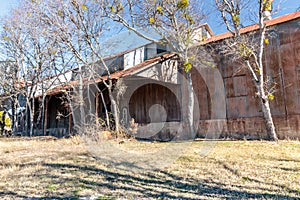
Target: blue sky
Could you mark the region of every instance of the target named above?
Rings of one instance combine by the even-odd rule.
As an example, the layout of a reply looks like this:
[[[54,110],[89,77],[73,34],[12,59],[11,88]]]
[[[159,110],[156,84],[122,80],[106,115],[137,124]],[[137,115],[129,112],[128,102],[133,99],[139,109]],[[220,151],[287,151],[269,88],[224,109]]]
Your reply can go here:
[[[297,11],[297,8],[299,11],[300,4],[300,0],[274,0],[273,7],[273,9],[274,11],[278,9],[278,12],[277,12],[272,16],[273,18],[284,15],[285,14]],[[222,24],[222,20],[218,13],[216,12],[212,12],[209,16],[207,21],[210,26],[216,35],[227,31],[225,26],[219,24]],[[206,10],[210,10],[214,11],[215,10],[214,5],[215,0],[206,0],[204,4]],[[251,24],[245,24],[245,26],[249,25]],[[254,1],[256,0],[252,0]]]
[[[19,0],[1,0],[0,3],[0,16],[1,18],[8,14],[11,9],[17,5]]]
[[[275,0],[274,3],[274,7],[276,7],[280,4],[280,10],[277,14],[272,17],[275,17],[280,16],[288,13],[295,12],[300,6],[300,0]],[[226,32],[226,29],[222,26],[220,25],[221,21],[219,17],[214,13],[212,13],[209,17],[207,21],[208,21],[208,23],[216,34],[223,33],[221,32]],[[0,0],[0,18],[2,19],[6,15],[9,13],[10,9],[16,7],[17,3],[18,5],[19,0]],[[205,8],[208,10],[214,10],[213,6],[214,0],[206,0],[205,3]]]

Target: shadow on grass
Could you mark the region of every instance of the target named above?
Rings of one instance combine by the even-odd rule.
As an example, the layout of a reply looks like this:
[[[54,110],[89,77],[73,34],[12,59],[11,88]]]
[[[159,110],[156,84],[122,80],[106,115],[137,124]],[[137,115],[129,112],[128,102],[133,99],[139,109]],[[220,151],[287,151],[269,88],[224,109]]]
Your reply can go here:
[[[239,185],[234,187],[219,183],[212,180],[206,181],[195,178],[188,178],[168,172],[164,170],[154,170],[150,172],[143,172],[139,169],[139,173],[129,172],[125,170],[116,169],[114,165],[103,167],[100,164],[100,167],[91,165],[86,158],[90,158],[90,154],[78,154],[76,164],[64,164],[53,161],[49,162],[42,162],[38,164],[47,169],[47,174],[36,173],[32,176],[38,176],[40,180],[47,175],[47,181],[50,180],[51,184],[62,186],[66,183],[71,183],[77,186],[70,185],[64,190],[59,192],[57,191],[42,192],[42,197],[35,194],[29,195],[20,195],[27,192],[25,187],[23,193],[19,193],[19,191],[2,191],[0,187],[0,197],[12,197],[12,199],[78,199],[81,195],[76,192],[76,187],[91,189],[93,193],[98,194],[105,195],[104,199],[114,199],[114,197],[124,199],[139,199],[143,198],[162,199],[185,199],[189,200],[196,199],[212,199],[210,198],[224,199],[298,199],[287,195],[275,195],[276,191],[269,189],[255,187],[265,193],[241,191],[247,187],[239,189]],[[240,177],[246,181],[250,181],[258,183],[258,185],[266,185],[267,183],[258,180],[252,177],[241,177],[241,173],[225,162],[214,159],[212,161],[217,163],[233,175]],[[37,165],[36,163],[19,164],[19,168],[26,168]],[[300,191],[290,190],[288,191],[294,195],[300,195]],[[2,162],[0,166],[4,167],[8,167],[12,164]],[[79,172],[83,174],[82,176],[76,176],[75,172]],[[281,185],[272,183],[277,187],[284,187]],[[131,164],[126,163],[132,167],[136,167]],[[85,159],[78,159],[83,156]],[[67,174],[70,176],[63,176]],[[106,197],[111,196],[111,198]]]
[[[238,170],[233,168],[229,165],[222,161],[215,159],[210,159],[217,163],[225,169],[231,173],[236,176],[241,177],[241,179],[245,181],[249,181],[257,183],[260,185],[266,184],[266,183],[259,180],[255,178],[245,177],[241,176],[241,174]],[[278,188],[284,188],[288,191],[295,194],[299,193],[300,196],[300,192],[297,190],[295,190],[288,188],[283,184],[282,185],[272,182],[273,183],[269,183],[269,185],[272,185]],[[291,171],[295,172],[300,171],[300,169],[294,169],[286,168],[276,167],[284,171]],[[272,192],[272,190],[269,190],[265,188],[259,188],[259,189],[267,191]],[[298,197],[297,199],[299,199]]]
[[[78,198],[74,196],[75,197],[65,197],[65,198],[57,196],[38,197],[38,198],[30,196],[20,195],[18,193],[9,191],[4,191],[6,192],[0,192],[0,197],[6,197],[3,199],[18,199],[35,200],[52,200],[56,199],[54,200],[65,199],[78,199]],[[11,198],[5,198],[8,196],[13,197]]]
[[[145,173],[141,173],[137,174],[119,170],[113,172],[114,168],[103,169],[96,167],[71,164],[49,163],[43,163],[42,165],[48,168],[50,173],[51,170],[62,170],[66,173],[74,174],[74,171],[78,171],[82,172],[88,176],[101,175],[102,180],[89,180],[84,177],[79,177],[73,176],[67,178],[59,175],[53,175],[49,174],[49,178],[53,180],[59,180],[58,184],[68,182],[76,182],[83,185],[87,188],[92,188],[101,194],[104,191],[110,191],[106,195],[121,198],[150,198],[185,199],[189,200],[196,199],[210,198],[233,199],[246,199],[250,198],[259,199],[296,199],[289,196],[258,193],[253,193],[241,191],[237,189],[227,189],[225,185],[219,185],[213,182],[199,182],[199,180],[189,179],[164,171],[156,171]],[[35,199],[75,199],[79,196],[70,196],[70,193],[62,194],[51,196],[35,198],[30,197],[20,196],[16,193],[11,191],[0,192],[0,196],[11,196],[16,198]],[[233,173],[237,172],[230,169],[227,165],[225,168]]]
[[[273,160],[284,162],[296,162],[296,163],[300,162],[300,160],[292,159],[275,159]]]

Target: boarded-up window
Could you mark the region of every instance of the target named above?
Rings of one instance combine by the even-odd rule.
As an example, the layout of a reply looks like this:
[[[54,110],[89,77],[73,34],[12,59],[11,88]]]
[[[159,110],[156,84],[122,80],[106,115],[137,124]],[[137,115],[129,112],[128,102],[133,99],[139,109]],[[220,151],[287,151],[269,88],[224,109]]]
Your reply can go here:
[[[241,75],[239,76],[235,76],[226,78],[225,81],[226,92],[227,100],[227,107],[228,113],[227,113],[229,118],[235,118],[246,117],[247,115],[247,82],[246,75]]]
[[[241,75],[243,76],[237,76],[233,77],[225,78],[225,82],[226,94],[227,98],[243,96],[246,96],[247,94],[247,84],[246,75]]]

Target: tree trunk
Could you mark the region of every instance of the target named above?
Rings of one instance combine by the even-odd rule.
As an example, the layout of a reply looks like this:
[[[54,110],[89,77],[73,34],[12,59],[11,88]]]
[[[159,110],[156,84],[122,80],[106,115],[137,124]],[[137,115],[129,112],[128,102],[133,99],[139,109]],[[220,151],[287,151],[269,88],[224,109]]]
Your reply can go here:
[[[267,98],[261,98],[261,102],[263,114],[265,120],[267,133],[270,140],[275,141],[277,141],[278,140],[274,124],[273,119],[271,113],[269,101]]]
[[[28,103],[28,99],[26,99],[27,103],[26,101],[25,114],[24,113],[25,117],[24,116],[25,120],[25,121],[24,123],[25,127],[24,130],[25,128],[25,132],[24,135],[25,133],[27,137],[29,134],[29,122],[28,124],[29,119],[30,111]]]
[[[264,24],[264,20],[262,14],[260,17],[260,42],[258,58],[258,69],[260,70],[259,77],[259,82],[257,85],[257,90],[259,91],[261,104],[266,126],[267,133],[270,140],[276,141],[278,140],[273,120],[271,113],[269,101],[267,94],[266,96],[264,77],[263,57],[264,47],[264,43],[266,31],[266,27]]]
[[[32,106],[30,110],[31,111],[30,114],[30,136],[31,138],[34,134],[34,120],[35,106],[35,100],[33,96],[32,101]]]
[[[42,132],[45,137],[45,99],[46,97],[43,91],[42,100],[42,111],[41,115],[42,127]]]
[[[188,103],[187,118],[189,129],[189,136],[192,137],[188,139],[193,139],[195,130],[194,129],[194,121],[193,117],[194,105],[194,92],[192,82],[192,77],[190,69],[187,73],[187,80],[188,98]]]
[[[82,135],[84,130],[85,132],[85,117],[84,100],[84,92],[83,79],[83,75],[81,66],[79,66],[79,76],[80,74],[79,79],[79,108],[80,116],[79,123],[79,127],[78,127],[80,132],[81,132]]]
[[[277,136],[276,131],[273,120],[270,108],[269,100],[267,96],[265,95],[265,91],[263,85],[264,84],[257,84],[256,86],[258,91],[260,95],[260,101],[262,109],[263,115],[265,121],[267,134],[270,140],[275,141],[279,140],[278,139]],[[263,78],[262,76],[261,79]]]
[[[44,104],[44,108],[43,111],[44,109],[43,114],[44,112],[43,121],[43,125],[42,130],[43,128],[43,135],[45,136],[47,133],[47,126],[48,120],[47,122],[48,116],[48,107],[49,99],[46,95],[45,97],[45,101],[43,98],[43,102],[46,101]]]
[[[107,127],[111,127],[110,126],[109,116],[106,104],[102,91],[100,91],[100,95],[101,97],[102,103],[104,107],[106,118]]]
[[[12,130],[13,132],[17,131],[17,117],[18,113],[17,112],[17,104],[18,102],[17,95],[13,95],[12,98]]]
[[[112,109],[112,113],[114,117],[115,123],[115,130],[118,136],[120,129],[120,123],[119,114],[117,102],[115,100],[112,94],[110,88],[109,90],[109,94],[111,102]]]
[[[117,136],[118,136],[120,129],[120,124],[119,111],[117,103],[112,93],[112,80],[109,80],[109,86],[107,87],[109,95],[110,100],[111,102],[112,112],[115,122],[115,129]]]

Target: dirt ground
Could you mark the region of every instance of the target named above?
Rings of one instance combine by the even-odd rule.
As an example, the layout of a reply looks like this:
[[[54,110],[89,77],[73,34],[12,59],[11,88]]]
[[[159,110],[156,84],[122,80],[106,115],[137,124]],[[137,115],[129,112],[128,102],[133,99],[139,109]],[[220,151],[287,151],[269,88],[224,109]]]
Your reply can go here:
[[[179,144],[172,144],[178,156],[173,160],[168,161],[168,165],[160,168],[134,170],[135,161],[131,162],[130,170],[125,168],[120,168],[113,162],[104,162],[100,155],[92,151],[89,145],[81,141],[79,137],[67,139],[43,138],[0,138],[0,199],[57,199],[61,198],[68,199],[295,199],[300,198],[300,141],[282,141],[278,143],[262,141],[215,141],[204,157],[201,153],[207,143],[203,141],[186,142],[185,148],[177,152],[176,148]],[[130,151],[144,152],[153,150],[162,154],[165,146],[170,144],[166,143],[141,142],[133,140],[131,141],[115,141],[115,145],[128,155]],[[149,154],[140,154],[145,158]]]

